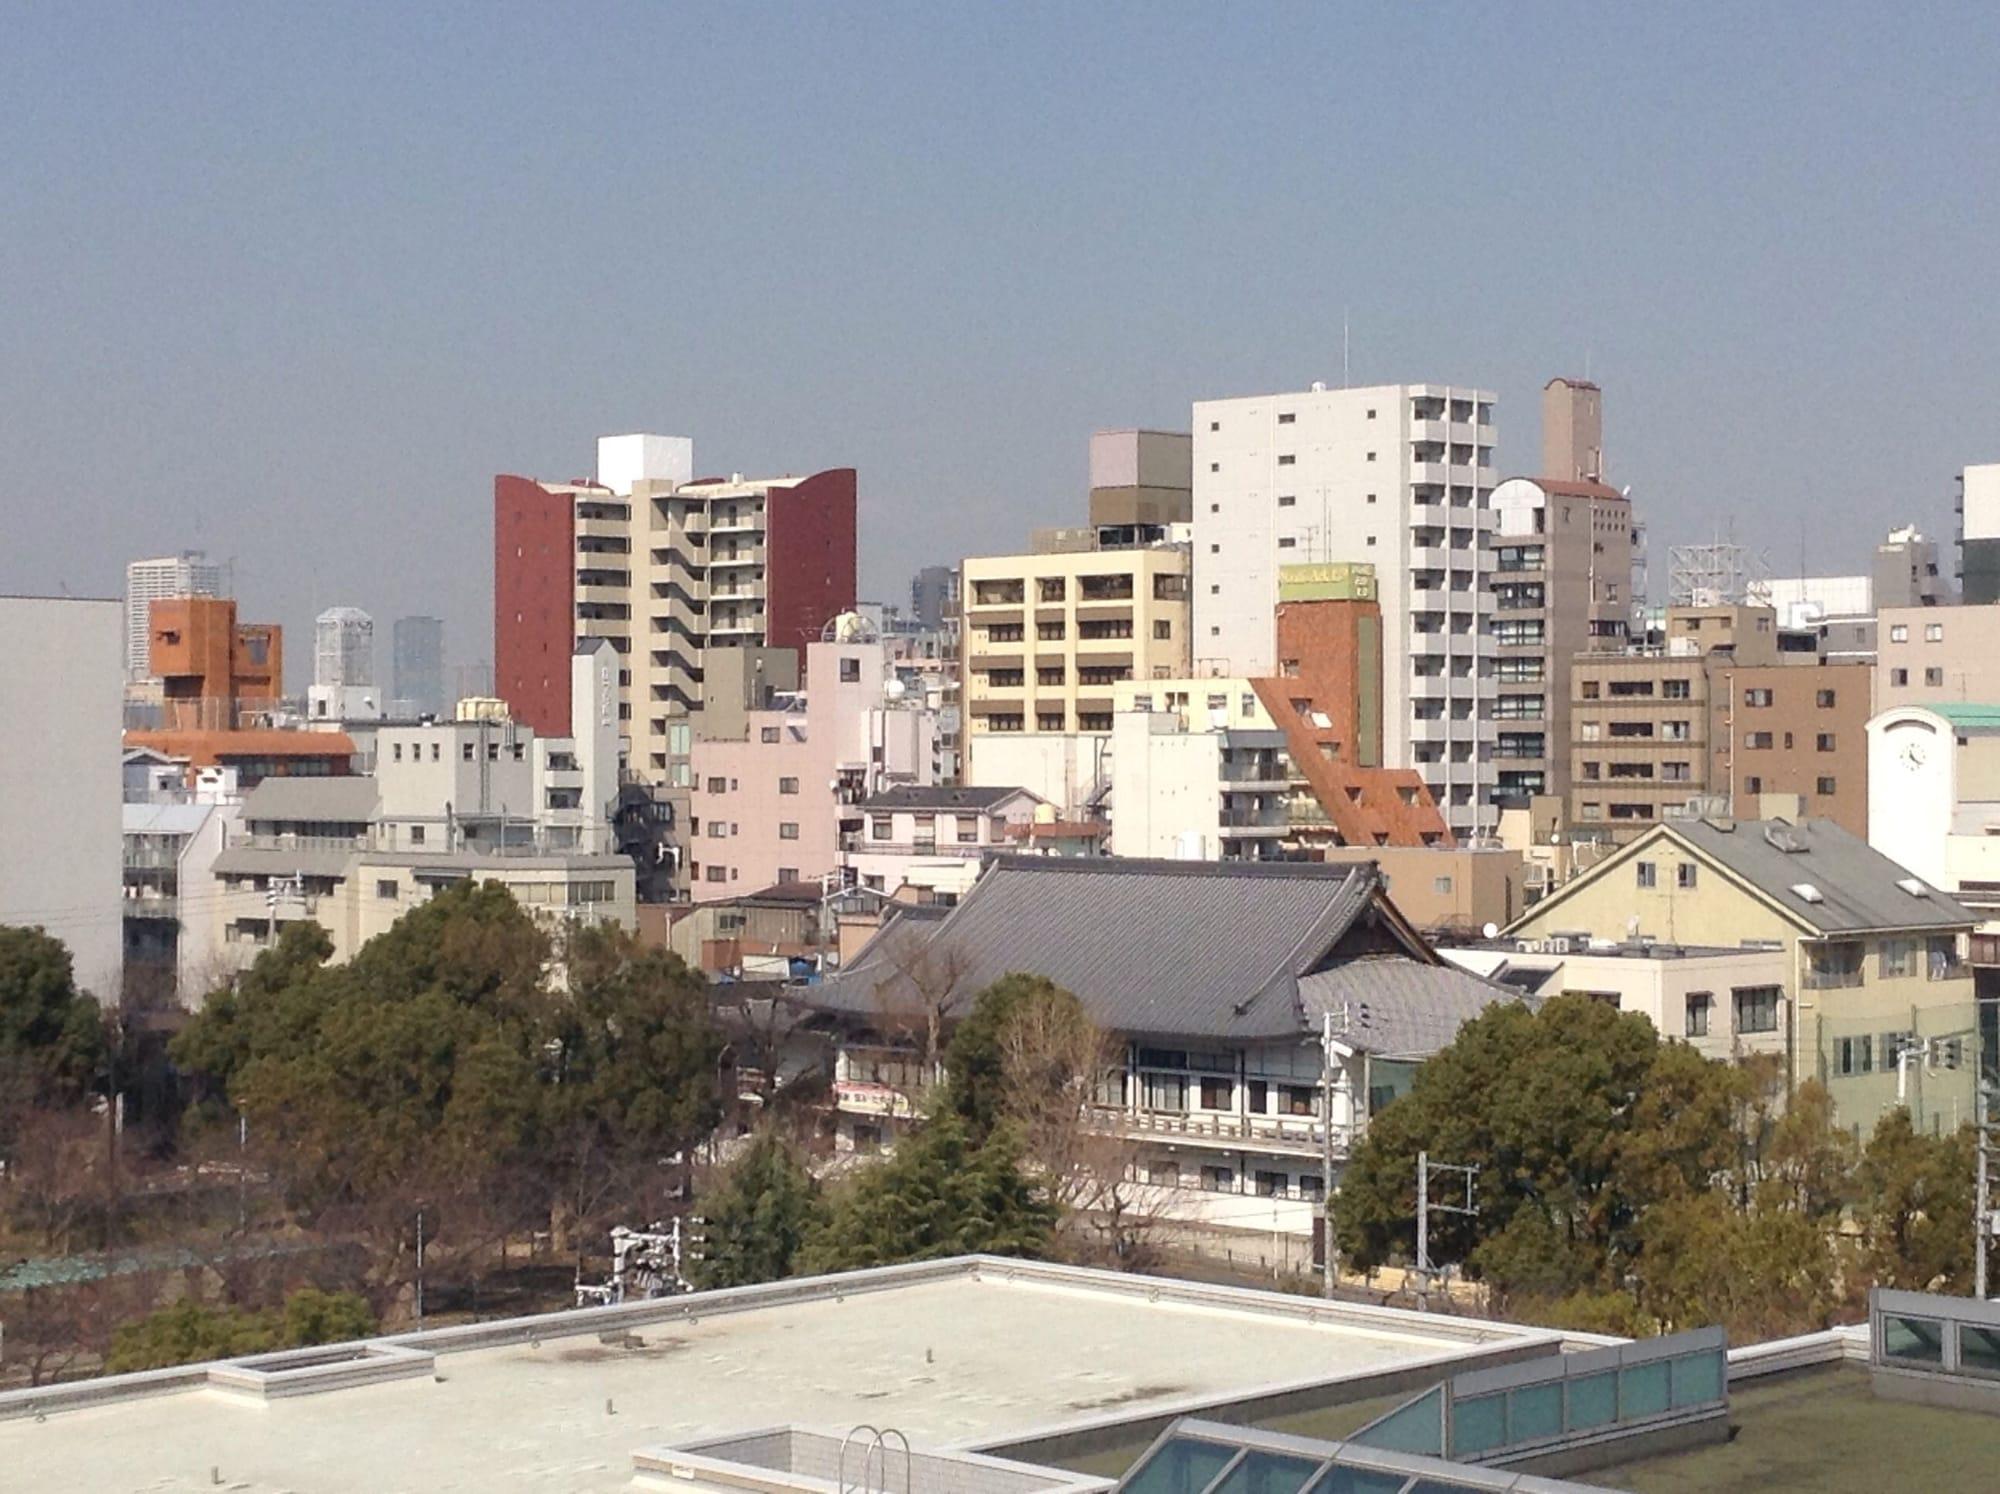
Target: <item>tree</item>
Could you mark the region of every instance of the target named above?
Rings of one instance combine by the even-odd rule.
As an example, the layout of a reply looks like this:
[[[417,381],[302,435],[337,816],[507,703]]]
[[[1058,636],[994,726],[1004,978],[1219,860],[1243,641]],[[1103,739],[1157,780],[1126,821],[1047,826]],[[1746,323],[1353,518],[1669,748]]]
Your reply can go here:
[[[103,1014],[95,998],[75,986],[71,956],[61,941],[36,928],[0,927],[0,1082],[35,1105],[75,1103],[100,1079],[106,1050]]]
[[[1916,1131],[1908,1111],[1900,1107],[1883,1114],[1870,1138],[1855,1174],[1855,1215],[1861,1238],[1865,1275],[1879,1285],[1919,1291],[1968,1292],[1973,1279],[1974,1143],[1968,1128],[1944,1137],[1927,1137]]]
[[[608,1199],[617,1198],[617,1212],[643,1221],[657,1216],[685,1178],[665,1170],[666,1159],[687,1149],[714,1127],[720,1115],[718,1069],[723,1041],[709,1014],[706,980],[668,951],[641,947],[628,932],[591,928],[572,937],[568,952],[569,994],[556,1003],[544,1046],[554,1070],[545,1108],[559,1173],[558,1188],[570,1224],[609,1226],[617,1221],[602,1217]]]
[[[1705,1191],[1738,1157],[1731,1120],[1746,1081],[1723,1065],[1708,1063],[1682,1044],[1662,1044],[1647,1019],[1581,995],[1564,995],[1533,1009],[1498,1003],[1461,1029],[1453,1043],[1423,1065],[1410,1092],[1375,1116],[1348,1169],[1334,1207],[1342,1253],[1363,1268],[1413,1256],[1416,1154],[1479,1167],[1476,1218],[1446,1215],[1431,1220],[1432,1260],[1463,1263],[1501,1293],[1553,1300],[1580,1292],[1616,1290],[1644,1248],[1639,1222],[1652,1205]]]
[[[231,1306],[210,1306],[188,1296],[117,1330],[105,1368],[112,1373],[123,1373],[365,1337],[376,1332],[376,1320],[363,1299],[353,1293],[327,1293],[305,1287],[287,1299],[282,1310],[252,1310]]]
[[[800,1268],[807,1272],[830,1272],[977,1252],[1033,1257],[1046,1252],[1059,1210],[1023,1172],[1018,1144],[1007,1129],[996,1130],[984,1146],[973,1146],[965,1120],[947,1108],[902,1141],[889,1159],[858,1174],[833,1197],[826,1218],[811,1232],[800,1255]]]
[[[782,1279],[793,1274],[797,1256],[821,1214],[817,1185],[790,1148],[771,1128],[760,1131],[717,1189],[704,1202],[704,1259],[696,1263],[693,1274],[698,1284],[704,1288],[729,1287]]]

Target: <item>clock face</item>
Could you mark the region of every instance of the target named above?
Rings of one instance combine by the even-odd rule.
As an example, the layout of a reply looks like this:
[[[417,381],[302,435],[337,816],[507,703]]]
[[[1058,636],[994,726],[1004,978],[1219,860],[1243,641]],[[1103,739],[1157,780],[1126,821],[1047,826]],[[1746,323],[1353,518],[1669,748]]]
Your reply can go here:
[[[1926,760],[1925,746],[1921,742],[1912,741],[1903,747],[1899,756],[1905,766],[1913,770],[1920,768]]]

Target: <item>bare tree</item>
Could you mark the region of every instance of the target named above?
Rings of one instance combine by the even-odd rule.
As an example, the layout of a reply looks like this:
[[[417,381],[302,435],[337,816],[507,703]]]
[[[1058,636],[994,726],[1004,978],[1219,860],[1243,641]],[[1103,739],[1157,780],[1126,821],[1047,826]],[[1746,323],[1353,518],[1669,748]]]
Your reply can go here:
[[[962,948],[908,929],[894,930],[885,943],[885,957],[890,969],[875,985],[879,1032],[918,1051],[926,1081],[935,1082],[943,1056],[945,1024],[969,998],[970,959]]]

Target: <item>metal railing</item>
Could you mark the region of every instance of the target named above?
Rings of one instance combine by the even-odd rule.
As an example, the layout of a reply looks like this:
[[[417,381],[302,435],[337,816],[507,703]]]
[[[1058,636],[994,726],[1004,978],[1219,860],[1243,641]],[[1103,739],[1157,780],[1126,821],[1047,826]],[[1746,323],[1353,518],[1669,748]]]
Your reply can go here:
[[[1254,1116],[1238,1114],[1133,1110],[1111,1105],[1092,1105],[1085,1113],[1086,1124],[1097,1131],[1134,1136],[1156,1136],[1257,1144],[1314,1152],[1320,1147],[1324,1124],[1314,1117]],[[1348,1125],[1335,1125],[1333,1139],[1335,1153],[1346,1153],[1358,1138],[1360,1128]]]
[[[1820,990],[1854,988],[1864,985],[1864,971],[1859,967],[1851,969],[1835,969],[1831,970],[1809,969],[1805,972],[1802,983],[1805,990]]]

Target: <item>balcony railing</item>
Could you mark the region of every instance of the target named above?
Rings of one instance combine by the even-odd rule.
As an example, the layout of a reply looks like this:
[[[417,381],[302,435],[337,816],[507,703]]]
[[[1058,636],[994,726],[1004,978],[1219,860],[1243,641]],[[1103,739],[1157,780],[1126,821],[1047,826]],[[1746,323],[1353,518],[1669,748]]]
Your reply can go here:
[[[1138,1137],[1170,1137],[1182,1140],[1253,1146],[1302,1155],[1319,1155],[1324,1124],[1316,1118],[1131,1110],[1113,1105],[1090,1106],[1085,1122],[1100,1132]],[[1336,1124],[1332,1140],[1336,1156],[1346,1156],[1358,1138],[1359,1128]]]
[[[1807,969],[1803,979],[1804,989],[1817,990],[1855,988],[1864,985],[1864,971],[1859,968],[1849,969]]]

